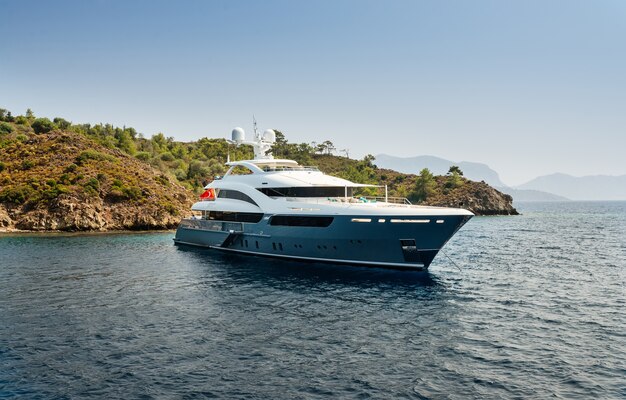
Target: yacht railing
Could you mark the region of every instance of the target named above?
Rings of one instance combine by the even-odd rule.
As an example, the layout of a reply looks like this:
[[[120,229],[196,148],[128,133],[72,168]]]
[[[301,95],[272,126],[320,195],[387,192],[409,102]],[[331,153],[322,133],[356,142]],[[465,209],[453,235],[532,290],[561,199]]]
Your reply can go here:
[[[277,166],[275,167],[263,166],[262,169],[265,172],[291,171],[319,171],[318,167],[312,166]]]
[[[358,197],[285,197],[286,201],[293,202],[300,202],[320,204],[329,203],[348,203],[352,204],[365,203],[384,203],[408,205],[413,205],[408,199],[401,197],[388,197],[360,196]],[[278,199],[283,197],[274,197]]]
[[[389,203],[398,204],[412,205],[412,204],[407,198],[401,197],[385,197],[367,196],[363,196],[365,199],[371,202],[385,202]]]

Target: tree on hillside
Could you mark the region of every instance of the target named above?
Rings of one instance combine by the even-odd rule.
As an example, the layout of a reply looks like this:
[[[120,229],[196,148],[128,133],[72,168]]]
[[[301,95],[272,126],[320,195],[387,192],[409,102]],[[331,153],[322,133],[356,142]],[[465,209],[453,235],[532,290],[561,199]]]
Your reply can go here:
[[[336,148],[332,142],[328,140],[325,141],[319,144],[315,145],[314,149],[316,154],[325,154],[329,155],[333,153],[336,149]]]
[[[367,163],[369,167],[376,168],[378,167],[372,162],[376,159],[375,158],[372,154],[368,154],[363,158],[363,162]]]
[[[411,194],[412,199],[420,202],[425,200],[436,193],[436,189],[437,185],[433,175],[428,168],[423,168],[420,172],[415,185],[415,190]]]
[[[53,120],[54,124],[58,126],[57,127],[64,130],[68,129],[71,125],[72,124],[68,121],[64,119],[59,117],[55,117]]]
[[[124,129],[124,130],[117,128],[115,132],[114,136],[117,141],[117,145],[116,146],[126,153],[131,155],[135,155],[136,151],[136,146],[132,136],[128,129]]]
[[[453,164],[449,169],[446,182],[445,187],[450,189],[458,187],[463,184],[463,173],[459,167]]]
[[[155,151],[159,153],[165,150],[167,144],[167,140],[164,134],[159,132],[158,134],[153,135],[151,139],[152,145]]]
[[[283,135],[282,131],[275,129],[272,130],[275,132],[275,144],[278,145],[286,145],[287,143],[287,141],[284,134]]]
[[[32,124],[34,122],[35,118],[35,116],[33,112],[30,108],[28,108],[25,115],[26,119]]]
[[[355,163],[348,163],[339,171],[335,174],[340,177],[356,183],[371,184],[377,184],[376,172],[376,168],[370,161],[374,158],[370,155],[366,155],[363,159]],[[373,196],[378,194],[378,188],[361,188],[359,191],[360,195]]]
[[[457,174],[458,175],[463,176],[463,173],[459,167],[455,165],[452,165],[449,169],[447,175]]]

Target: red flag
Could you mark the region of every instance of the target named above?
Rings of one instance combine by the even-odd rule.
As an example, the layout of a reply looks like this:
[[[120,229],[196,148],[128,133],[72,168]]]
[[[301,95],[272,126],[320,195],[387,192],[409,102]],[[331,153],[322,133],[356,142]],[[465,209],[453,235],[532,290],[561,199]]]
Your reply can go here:
[[[208,188],[210,189],[206,189],[200,196],[200,199],[203,200],[215,200],[215,192],[213,188]]]

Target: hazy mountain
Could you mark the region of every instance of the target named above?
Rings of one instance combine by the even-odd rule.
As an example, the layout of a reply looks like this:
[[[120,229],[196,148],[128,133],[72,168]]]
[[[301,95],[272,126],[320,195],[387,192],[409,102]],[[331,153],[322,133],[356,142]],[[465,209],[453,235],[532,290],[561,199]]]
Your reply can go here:
[[[556,195],[548,192],[543,191],[533,190],[516,189],[509,187],[496,187],[496,189],[504,193],[508,194],[512,196],[515,202],[523,201],[527,202],[534,201],[568,201],[569,199],[565,197]]]
[[[593,176],[576,177],[561,173],[557,173],[536,178],[522,185],[516,186],[515,189],[535,190],[546,191],[569,198],[573,200],[626,200],[626,175],[616,176],[599,175]]]
[[[564,201],[569,200],[565,197],[561,196],[546,191],[538,190],[525,190],[521,188],[511,188],[504,184],[500,179],[498,173],[485,164],[465,161],[457,162],[433,156],[418,156],[405,158],[392,156],[384,154],[376,155],[375,163],[378,167],[390,169],[405,173],[418,174],[423,168],[427,168],[436,175],[445,175],[448,171],[451,165],[455,165],[459,166],[467,178],[474,181],[484,181],[493,186],[500,191],[511,195],[515,201]]]
[[[451,165],[458,165],[466,178],[475,181],[484,181],[493,186],[497,186],[501,187],[506,186],[500,179],[498,173],[485,164],[464,161],[456,162],[433,156],[419,156],[404,158],[383,154],[376,155],[375,163],[378,167],[390,169],[405,173],[418,174],[423,168],[427,168],[436,175],[446,175]]]

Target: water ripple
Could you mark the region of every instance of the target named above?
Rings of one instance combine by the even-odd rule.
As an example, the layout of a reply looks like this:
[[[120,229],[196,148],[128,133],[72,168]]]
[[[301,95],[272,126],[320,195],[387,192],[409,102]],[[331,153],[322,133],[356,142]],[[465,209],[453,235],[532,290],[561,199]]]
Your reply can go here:
[[[461,271],[439,256],[427,274],[276,261],[217,254],[172,246],[172,233],[104,235],[21,235],[0,237],[0,398],[72,398],[79,397],[134,398],[443,398],[624,398],[626,394],[625,272],[626,260],[626,202],[525,204],[519,217],[475,218],[447,245],[446,252],[461,266]]]

